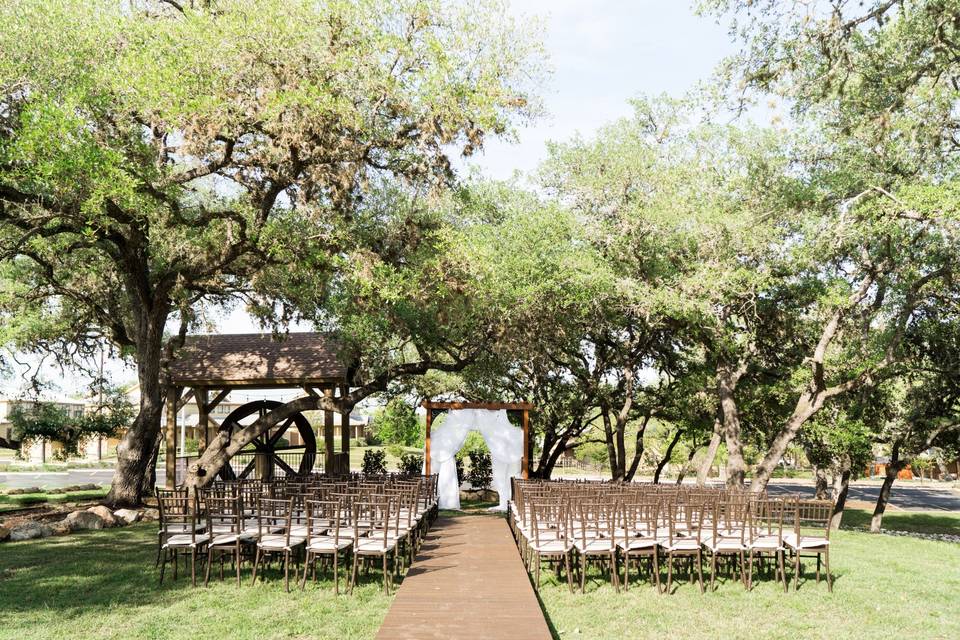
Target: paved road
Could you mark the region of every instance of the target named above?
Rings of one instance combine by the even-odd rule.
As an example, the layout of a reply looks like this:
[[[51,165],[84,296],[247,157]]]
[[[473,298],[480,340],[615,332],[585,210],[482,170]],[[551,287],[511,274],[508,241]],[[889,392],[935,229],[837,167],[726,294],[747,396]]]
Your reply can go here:
[[[85,484],[109,484],[113,476],[113,469],[77,469],[60,472],[0,472],[0,484],[8,488],[20,488],[31,487],[52,488]],[[158,468],[157,486],[163,486],[165,479],[165,471]]]
[[[899,484],[895,483],[891,492],[890,505],[901,509],[916,511],[931,511],[935,510],[952,511],[960,511],[960,493],[935,485],[924,486]],[[848,500],[857,500],[875,503],[879,494],[880,486],[875,484],[852,483],[849,491]],[[768,492],[773,495],[782,494],[799,494],[810,497],[814,497],[815,489],[809,484],[778,484],[771,483],[768,487]]]

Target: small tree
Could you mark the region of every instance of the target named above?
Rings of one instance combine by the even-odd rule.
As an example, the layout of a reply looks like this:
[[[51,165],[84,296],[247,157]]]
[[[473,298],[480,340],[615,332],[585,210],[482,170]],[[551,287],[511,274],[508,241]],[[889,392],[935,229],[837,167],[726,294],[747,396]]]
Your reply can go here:
[[[423,455],[414,453],[408,453],[401,456],[398,470],[405,475],[416,476],[421,474],[423,467],[424,459]]]
[[[377,440],[384,444],[393,444],[405,446],[417,446],[423,443],[423,435],[418,418],[413,407],[400,399],[392,399],[375,416],[372,427],[373,432]]]
[[[116,436],[123,428],[128,427],[134,413],[133,408],[120,391],[113,391],[105,399],[104,405],[96,408],[94,412],[73,417],[64,409],[53,403],[38,401],[20,403],[14,408],[9,417],[12,424],[12,438],[22,444],[28,444],[40,440],[55,441],[63,444],[63,450],[59,455],[64,459],[79,455],[80,447],[91,438]]]
[[[492,466],[490,454],[478,450],[474,450],[467,453],[470,460],[470,470],[468,474],[468,479],[471,485],[477,489],[488,489],[492,481]]]
[[[379,449],[368,449],[364,454],[362,465],[362,470],[365,475],[381,475],[386,474],[386,455],[384,451]]]

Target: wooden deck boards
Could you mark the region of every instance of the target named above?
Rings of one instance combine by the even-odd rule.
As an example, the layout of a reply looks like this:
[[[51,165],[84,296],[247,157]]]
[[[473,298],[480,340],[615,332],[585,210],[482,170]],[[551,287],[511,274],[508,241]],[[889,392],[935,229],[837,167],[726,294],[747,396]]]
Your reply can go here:
[[[551,640],[551,634],[512,538],[506,520],[481,514],[438,519],[398,591],[394,602],[377,636],[378,640],[480,639],[487,640],[523,638],[527,640]]]

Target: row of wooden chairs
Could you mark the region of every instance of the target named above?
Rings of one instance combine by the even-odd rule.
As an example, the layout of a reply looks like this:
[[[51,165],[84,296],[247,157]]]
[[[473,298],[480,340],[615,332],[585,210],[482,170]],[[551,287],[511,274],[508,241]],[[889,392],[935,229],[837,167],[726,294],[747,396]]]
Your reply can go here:
[[[359,563],[379,558],[383,569],[384,587],[389,593],[393,578],[388,570],[388,557],[393,555],[393,571],[399,574],[411,562],[427,529],[436,515],[436,477],[327,478],[314,476],[306,480],[263,481],[219,483],[192,494],[183,489],[157,491],[160,520],[157,561],[162,584],[167,562],[172,560],[175,579],[179,554],[190,555],[192,581],[195,586],[197,559],[205,563],[204,584],[208,584],[212,563],[219,558],[221,580],[227,556],[235,567],[237,584],[241,584],[241,564],[248,559],[252,561],[254,584],[262,562],[278,556],[283,562],[285,589],[289,590],[290,563],[304,561],[301,589],[305,587],[309,568],[315,581],[317,561],[331,560],[335,592],[339,594],[339,568],[341,557],[353,560],[348,584],[352,593]]]
[[[580,592],[585,590],[586,572],[591,561],[605,566],[615,589],[620,590],[620,566],[623,562],[623,587],[628,590],[632,563],[649,565],[652,582],[661,593],[661,564],[667,564],[666,593],[672,592],[673,574],[677,561],[687,565],[691,583],[695,577],[704,592],[703,561],[710,561],[710,589],[714,590],[718,560],[739,569],[739,577],[746,589],[753,589],[754,561],[772,560],[775,578],[788,590],[785,562],[788,553],[794,564],[794,589],[798,588],[802,556],[815,556],[817,565],[816,578],[821,581],[821,559],[825,566],[828,589],[832,591],[829,550],[832,502],[819,500],[804,500],[798,497],[778,498],[725,489],[664,487],[648,484],[613,485],[604,483],[524,481],[515,480],[510,522],[522,556],[539,589],[541,564],[545,561],[565,568],[569,589],[574,590],[571,558],[578,557]]]

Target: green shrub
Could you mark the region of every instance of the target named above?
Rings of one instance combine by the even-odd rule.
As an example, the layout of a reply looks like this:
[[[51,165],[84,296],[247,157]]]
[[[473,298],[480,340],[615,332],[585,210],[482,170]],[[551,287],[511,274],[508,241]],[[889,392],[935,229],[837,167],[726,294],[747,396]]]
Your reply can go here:
[[[492,481],[492,465],[490,455],[481,451],[475,450],[469,452],[470,468],[468,479],[471,485],[477,489],[488,489]]]
[[[462,452],[455,455],[456,470],[458,485],[462,485],[464,481],[465,475],[463,461],[464,454]]]
[[[362,470],[364,474],[371,475],[382,475],[386,473],[386,455],[384,451],[379,449],[368,449],[364,454],[362,465]]]
[[[423,455],[415,453],[407,453],[400,456],[400,463],[397,470],[406,475],[420,475],[422,472],[424,459]]]
[[[374,417],[371,430],[375,433],[378,440],[385,444],[394,444],[406,446],[421,446],[423,441],[423,430],[414,408],[399,398],[395,398],[389,401]]]

